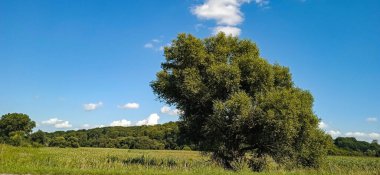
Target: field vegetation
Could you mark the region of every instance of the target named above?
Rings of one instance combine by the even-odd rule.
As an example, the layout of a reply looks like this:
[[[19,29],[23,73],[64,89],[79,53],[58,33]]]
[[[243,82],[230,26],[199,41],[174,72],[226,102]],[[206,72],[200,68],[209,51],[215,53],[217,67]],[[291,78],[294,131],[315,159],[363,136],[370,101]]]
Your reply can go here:
[[[238,171],[225,170],[220,166],[211,161],[209,157],[202,154],[196,151],[170,150],[151,150],[100,148],[62,148],[44,147],[40,148],[26,147],[15,147],[7,145],[0,145],[0,173],[33,174],[330,174],[353,175],[369,174],[374,175],[380,174],[380,159],[371,157],[357,157],[335,156],[329,156],[324,164],[318,169],[299,169],[287,170],[276,165],[275,163],[269,164],[270,167],[264,171],[259,173],[251,171],[247,166]]]

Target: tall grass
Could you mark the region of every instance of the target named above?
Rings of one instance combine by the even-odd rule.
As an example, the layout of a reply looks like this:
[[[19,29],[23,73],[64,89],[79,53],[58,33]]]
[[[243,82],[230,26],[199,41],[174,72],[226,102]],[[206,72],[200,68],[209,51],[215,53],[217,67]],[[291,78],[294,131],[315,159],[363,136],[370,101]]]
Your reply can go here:
[[[131,150],[119,149],[97,148],[80,148],[76,149],[68,148],[31,148],[13,147],[4,145],[0,145],[0,173],[37,174],[254,174],[247,168],[237,172],[228,171],[211,162],[209,158],[195,151],[180,151],[158,150]],[[367,174],[380,175],[380,158],[354,157],[329,157],[327,162],[321,169],[317,170],[309,169],[311,170],[303,169],[288,171],[281,170],[270,172],[263,172],[258,174],[349,174]]]

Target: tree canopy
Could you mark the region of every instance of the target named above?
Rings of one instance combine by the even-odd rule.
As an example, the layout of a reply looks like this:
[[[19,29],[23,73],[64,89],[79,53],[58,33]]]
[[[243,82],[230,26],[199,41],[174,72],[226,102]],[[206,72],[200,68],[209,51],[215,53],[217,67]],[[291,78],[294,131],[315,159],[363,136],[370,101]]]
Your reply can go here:
[[[32,131],[32,129],[36,126],[35,122],[30,119],[28,115],[20,113],[10,113],[3,115],[0,120],[0,136],[4,138],[7,138],[11,136],[12,132],[22,132],[26,135],[29,135]]]
[[[195,143],[203,150],[213,152],[212,157],[221,163],[227,168],[236,169],[235,163],[246,159],[247,155],[252,168],[258,170],[254,164],[255,160],[269,156],[281,165],[291,161],[296,166],[318,167],[326,153],[329,137],[317,127],[319,120],[313,111],[313,97],[310,92],[301,89],[295,86],[288,68],[277,64],[271,64],[260,56],[257,46],[249,40],[245,40],[219,33],[218,35],[203,39],[199,39],[189,34],[181,34],[165,49],[164,54],[166,59],[162,66],[162,70],[157,73],[157,79],[151,82],[154,93],[162,100],[184,112],[180,116],[181,121],[179,127],[181,132],[190,142]]]

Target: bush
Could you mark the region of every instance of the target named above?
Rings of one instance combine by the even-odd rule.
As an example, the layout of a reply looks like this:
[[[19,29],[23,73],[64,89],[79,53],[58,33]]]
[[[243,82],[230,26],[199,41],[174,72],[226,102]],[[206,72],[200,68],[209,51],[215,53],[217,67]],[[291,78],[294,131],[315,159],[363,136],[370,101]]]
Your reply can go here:
[[[248,163],[249,167],[254,171],[260,172],[263,171],[270,171],[277,170],[281,167],[279,165],[271,156],[267,155],[258,156],[255,154],[254,153],[250,159],[249,157]]]
[[[78,148],[79,147],[78,138],[72,136],[68,138],[67,141],[67,146],[74,148]]]
[[[58,147],[63,148],[67,147],[68,143],[67,143],[65,138],[61,136],[60,137],[56,137],[51,140],[49,144],[50,147]]]
[[[182,150],[190,151],[193,150],[189,147],[191,146],[185,145],[182,147]]]

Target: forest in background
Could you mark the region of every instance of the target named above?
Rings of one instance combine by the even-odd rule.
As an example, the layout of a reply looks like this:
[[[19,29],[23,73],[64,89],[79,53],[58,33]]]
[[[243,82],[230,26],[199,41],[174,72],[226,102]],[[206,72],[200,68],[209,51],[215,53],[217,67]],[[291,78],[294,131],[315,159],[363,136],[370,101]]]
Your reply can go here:
[[[190,143],[181,136],[178,125],[179,122],[168,122],[168,123],[151,126],[137,126],[123,127],[119,126],[88,129],[72,130],[64,131],[46,132],[39,130],[28,135],[22,135],[21,131],[11,133],[9,138],[0,137],[0,142],[16,146],[50,147],[62,147],[60,148],[70,147],[74,148],[81,147],[113,148],[128,149],[140,149],[171,150],[199,150],[196,144]],[[358,156],[373,156],[380,157],[380,146],[377,140],[374,140],[370,143],[363,141],[359,141],[352,137],[339,137],[333,140],[334,145],[331,146],[328,152],[329,155]]]

